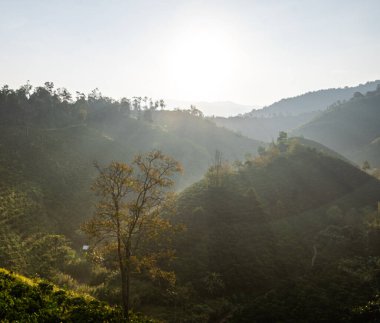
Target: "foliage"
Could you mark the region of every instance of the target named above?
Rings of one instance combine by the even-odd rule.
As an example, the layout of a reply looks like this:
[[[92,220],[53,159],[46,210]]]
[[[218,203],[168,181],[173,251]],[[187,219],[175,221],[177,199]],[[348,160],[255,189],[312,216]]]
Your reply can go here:
[[[33,275],[38,275],[47,278],[51,278],[56,272],[63,271],[68,263],[75,258],[75,252],[70,246],[68,239],[61,235],[47,234],[41,234],[41,233],[32,236],[25,240],[24,245],[27,253],[28,265],[27,272]]]
[[[47,282],[43,281],[35,281],[29,280],[21,276],[16,275],[11,272],[1,269],[0,274],[0,320],[5,322],[10,321],[47,322],[106,322],[123,322],[121,311],[117,308],[112,308],[90,297],[76,294],[59,289]],[[135,322],[143,322],[143,320],[139,321]]]

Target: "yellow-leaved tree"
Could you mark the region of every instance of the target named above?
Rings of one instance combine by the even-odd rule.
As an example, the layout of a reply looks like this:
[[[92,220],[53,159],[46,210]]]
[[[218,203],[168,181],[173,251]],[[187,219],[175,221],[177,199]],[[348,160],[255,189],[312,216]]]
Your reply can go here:
[[[174,193],[169,190],[173,183],[173,175],[181,170],[181,165],[170,157],[166,156],[159,151],[153,151],[143,155],[139,153],[130,165],[119,162],[112,162],[106,167],[95,166],[99,173],[92,188],[99,197],[94,216],[83,225],[83,230],[91,239],[91,245],[93,252],[105,255],[114,253],[117,259],[121,278],[122,304],[127,320],[130,307],[130,283],[132,270],[138,272],[145,268],[154,277],[174,280],[174,273],[164,271],[159,268],[158,263],[163,257],[171,255],[171,250],[159,247],[162,237],[169,237],[168,233],[176,229],[163,214],[163,210],[168,209],[172,202]]]

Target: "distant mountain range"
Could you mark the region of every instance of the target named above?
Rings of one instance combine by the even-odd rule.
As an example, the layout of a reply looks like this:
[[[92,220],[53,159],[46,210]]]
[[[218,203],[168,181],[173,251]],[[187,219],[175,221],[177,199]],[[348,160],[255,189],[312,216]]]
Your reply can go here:
[[[167,106],[170,110],[178,108],[181,109],[188,109],[192,105],[196,106],[200,110],[204,113],[205,116],[220,116],[227,117],[235,115],[244,114],[254,109],[258,109],[260,107],[256,105],[243,105],[228,101],[207,102],[205,101],[192,101],[170,100],[166,100]]]
[[[351,87],[324,89],[321,90],[308,92],[304,94],[293,97],[283,99],[270,105],[258,110],[253,110],[249,113],[246,114],[242,117],[257,117],[262,116],[285,115],[298,115],[306,113],[319,111],[327,109],[332,104],[336,102],[348,100],[353,96],[355,92],[359,92],[363,94],[375,90],[380,83],[380,80],[377,80]]]
[[[380,83],[378,79],[377,81],[369,82],[353,87],[349,87],[334,89],[329,89],[306,93],[296,97],[283,99],[271,105],[259,110],[254,110],[241,116],[229,117],[230,118],[218,117],[212,119],[219,125],[231,129],[251,138],[258,140],[270,141],[276,138],[279,131],[291,131],[310,121],[319,114],[335,103],[339,104],[348,100],[356,93],[360,93],[364,94],[370,91],[374,91]]]

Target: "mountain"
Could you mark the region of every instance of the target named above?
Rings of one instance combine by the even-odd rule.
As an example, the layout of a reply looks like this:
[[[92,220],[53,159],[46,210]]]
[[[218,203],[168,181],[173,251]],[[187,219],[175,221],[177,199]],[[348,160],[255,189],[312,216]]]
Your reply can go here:
[[[269,142],[275,139],[280,131],[289,131],[296,128],[310,120],[317,115],[317,112],[310,112],[294,116],[290,115],[280,115],[267,117],[261,116],[243,117],[239,116],[226,118],[219,117],[209,118],[219,126],[232,130],[242,135],[259,140]]]
[[[342,102],[348,100],[353,96],[355,92],[360,92],[364,94],[369,91],[373,91],[380,83],[380,81],[374,81],[352,87],[322,90],[306,93],[295,97],[283,99],[273,104],[258,110],[254,110],[241,116],[225,118],[217,117],[213,119],[217,124],[233,130],[251,138],[259,140],[269,141],[276,137],[279,131],[291,131],[310,121],[320,113],[336,102]]]
[[[246,114],[246,116],[266,116],[275,114],[292,115],[297,115],[309,112],[322,111],[326,109],[335,102],[348,100],[353,96],[355,92],[359,92],[364,93],[375,90],[380,83],[380,80],[376,80],[352,87],[336,88],[326,89],[310,92],[297,96],[283,99],[259,110],[254,110],[250,113]]]
[[[363,305],[376,294],[376,288],[371,287],[375,279],[376,265],[367,265],[368,280],[355,276],[356,272],[349,271],[352,265],[364,271],[366,260],[358,260],[368,255],[369,250],[364,217],[376,207],[380,188],[380,182],[354,166],[340,159],[329,156],[291,140],[270,146],[258,157],[233,167],[225,164],[212,168],[203,180],[191,186],[181,194],[177,204],[179,221],[186,224],[187,229],[176,242],[178,258],[176,269],[180,282],[186,282],[188,288],[194,288],[200,298],[208,304],[223,297],[232,301],[226,315],[221,308],[221,317],[229,315],[231,322],[312,321],[316,311],[322,321],[341,321],[344,312],[349,317],[353,316],[351,311],[354,307]],[[333,297],[338,294],[351,297]],[[311,299],[299,295],[312,295]]]
[[[183,143],[191,142],[194,145],[198,146],[207,151],[207,161],[204,159],[204,165],[210,166],[216,150],[221,151],[223,159],[231,162],[242,159],[245,154],[249,153],[255,155],[258,147],[265,144],[262,142],[248,138],[224,128],[218,126],[210,120],[194,116],[187,112],[175,111],[160,111],[153,114],[153,124],[159,126],[161,130],[174,136]],[[201,170],[202,175],[206,172],[207,168],[203,168],[192,171],[190,168],[189,172],[198,175]],[[189,154],[184,160],[185,163],[188,158],[195,158]]]
[[[380,87],[375,91],[369,92],[365,95],[358,93],[347,102],[332,107],[311,121],[295,130],[293,134],[303,136],[319,142],[334,150],[360,165],[367,159],[372,166],[379,167],[380,163],[379,147],[380,127]]]
[[[207,116],[222,116],[227,117],[240,114],[244,114],[250,111],[260,107],[253,105],[245,105],[239,104],[229,101],[208,102],[204,101],[191,101],[171,100],[167,100],[167,107],[170,109],[188,109],[192,105],[196,106],[199,109]]]

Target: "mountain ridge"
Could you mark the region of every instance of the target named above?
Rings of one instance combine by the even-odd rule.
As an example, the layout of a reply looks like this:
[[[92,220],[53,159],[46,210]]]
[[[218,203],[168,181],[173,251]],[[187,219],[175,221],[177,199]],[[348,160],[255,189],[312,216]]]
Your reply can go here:
[[[268,106],[258,110],[254,110],[241,116],[236,116],[227,118],[219,117],[212,118],[219,126],[223,126],[242,134],[250,138],[266,141],[272,141],[280,131],[285,131],[289,132],[296,129],[316,117],[330,106],[340,101],[349,100],[357,92],[363,92],[363,94],[376,89],[380,82],[377,80],[358,85],[359,86],[333,89],[320,90],[306,93],[290,98],[285,98]]]
[[[366,160],[378,167],[380,166],[380,157],[378,153],[379,145],[377,138],[380,137],[380,111],[379,107],[380,101],[380,86],[375,91],[369,92],[365,95],[358,93],[348,101],[334,106],[324,112],[309,122],[303,125],[292,132],[295,135],[302,135],[305,137],[319,142],[361,165]]]

